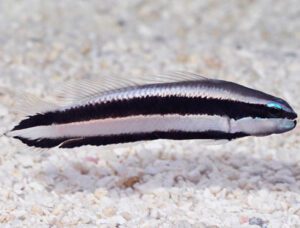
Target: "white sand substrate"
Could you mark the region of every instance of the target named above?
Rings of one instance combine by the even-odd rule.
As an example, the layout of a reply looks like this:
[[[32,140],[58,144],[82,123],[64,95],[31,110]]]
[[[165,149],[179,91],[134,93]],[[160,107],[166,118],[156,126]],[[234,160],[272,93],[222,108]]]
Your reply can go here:
[[[0,0],[0,134],[9,129],[22,117],[14,111],[19,95],[26,91],[42,98],[48,98],[54,90],[67,82],[94,77],[121,75],[127,77],[176,70],[186,70],[199,73],[209,77],[234,81],[284,98],[300,113],[300,5],[298,0],[275,1],[269,0],[257,1],[245,0],[219,1],[215,0],[205,1],[190,0],[180,1],[149,1],[134,0],[126,1],[28,0],[24,1],[10,0]],[[250,138],[221,145],[208,146],[199,141],[184,142],[158,141],[109,148],[83,147],[78,149],[41,151],[26,147],[18,141],[4,137],[0,137],[0,227],[200,227],[265,227],[300,227],[300,127],[286,134],[260,138]]]

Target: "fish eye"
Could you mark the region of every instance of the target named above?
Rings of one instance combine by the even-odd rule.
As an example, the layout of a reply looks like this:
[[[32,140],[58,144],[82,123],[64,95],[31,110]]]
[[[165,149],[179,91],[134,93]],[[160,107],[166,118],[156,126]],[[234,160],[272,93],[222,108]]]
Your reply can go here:
[[[267,107],[272,108],[279,110],[282,110],[283,109],[282,105],[278,104],[280,103],[271,102],[267,104]]]
[[[281,116],[283,108],[284,107],[280,104],[275,102],[271,102],[266,105],[266,106],[270,108],[269,111],[270,117],[275,118],[273,117],[278,118],[280,116]]]

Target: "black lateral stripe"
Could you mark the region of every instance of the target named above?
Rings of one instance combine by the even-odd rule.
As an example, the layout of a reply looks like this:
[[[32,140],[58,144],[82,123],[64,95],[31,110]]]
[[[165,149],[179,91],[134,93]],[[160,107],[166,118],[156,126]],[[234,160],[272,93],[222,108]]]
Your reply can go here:
[[[104,136],[90,137],[78,140],[74,140],[66,142],[61,144],[60,148],[70,148],[79,147],[85,145],[90,145],[97,146],[133,142],[150,140],[161,139],[183,140],[194,139],[212,139],[217,140],[224,139],[231,140],[237,138],[248,136],[247,134],[243,133],[226,133],[218,131],[194,132],[172,131],[168,132],[157,131],[148,133],[124,134],[120,135]]]
[[[113,144],[125,143],[141,141],[160,139],[186,140],[191,139],[210,139],[219,140],[223,139],[230,140],[247,136],[249,135],[241,132],[235,133],[227,133],[219,131],[192,132],[174,131],[166,132],[158,131],[154,131],[156,132],[144,133],[126,134],[106,136],[100,136],[81,138],[75,139],[67,138],[49,139],[29,140],[24,138],[18,137],[14,137],[21,140],[21,141],[29,146],[33,146],[43,148],[51,148],[60,145],[59,148],[71,148],[78,147],[86,145],[101,146]]]
[[[178,96],[163,97],[155,96],[156,97],[135,98],[124,100],[116,100],[104,103],[90,104],[83,106],[73,107],[73,108],[61,111],[54,111],[41,114],[37,114],[21,121],[13,130],[18,130],[41,125],[62,124],[81,121],[86,121],[94,119],[109,118],[124,117],[134,115],[171,114],[179,114],[183,115],[190,114],[203,114],[212,115],[227,116],[233,119],[240,119],[246,117],[272,118],[272,114],[268,108],[263,105],[246,103],[237,101],[206,98],[176,97]],[[291,115],[283,111],[278,112],[282,112],[279,116],[285,117]]]

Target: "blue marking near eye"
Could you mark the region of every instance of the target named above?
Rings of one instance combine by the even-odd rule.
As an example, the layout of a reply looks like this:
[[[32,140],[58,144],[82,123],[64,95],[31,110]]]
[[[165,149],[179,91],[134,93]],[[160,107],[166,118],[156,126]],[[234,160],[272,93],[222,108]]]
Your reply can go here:
[[[268,107],[277,109],[281,109],[280,110],[284,108],[279,104],[274,102],[270,102],[272,103],[268,103],[267,106]]]

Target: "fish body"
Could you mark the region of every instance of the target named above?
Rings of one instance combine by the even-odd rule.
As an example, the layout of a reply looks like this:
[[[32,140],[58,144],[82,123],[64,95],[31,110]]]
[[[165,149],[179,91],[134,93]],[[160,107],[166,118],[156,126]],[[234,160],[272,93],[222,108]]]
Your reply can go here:
[[[7,134],[30,146],[45,148],[57,147],[62,148],[72,148],[87,145],[93,145],[97,146],[140,141],[162,139],[182,140],[193,139],[229,140],[249,136],[263,136],[285,132],[293,129],[296,125],[297,114],[286,101],[268,94],[228,81],[203,78],[194,74],[186,73],[181,73],[182,78],[173,82],[169,81],[165,82],[140,84],[128,84],[127,86],[97,91],[93,89],[91,94],[82,97],[79,101],[67,106],[59,107],[32,115],[23,120]],[[76,89],[87,89],[80,87]]]

